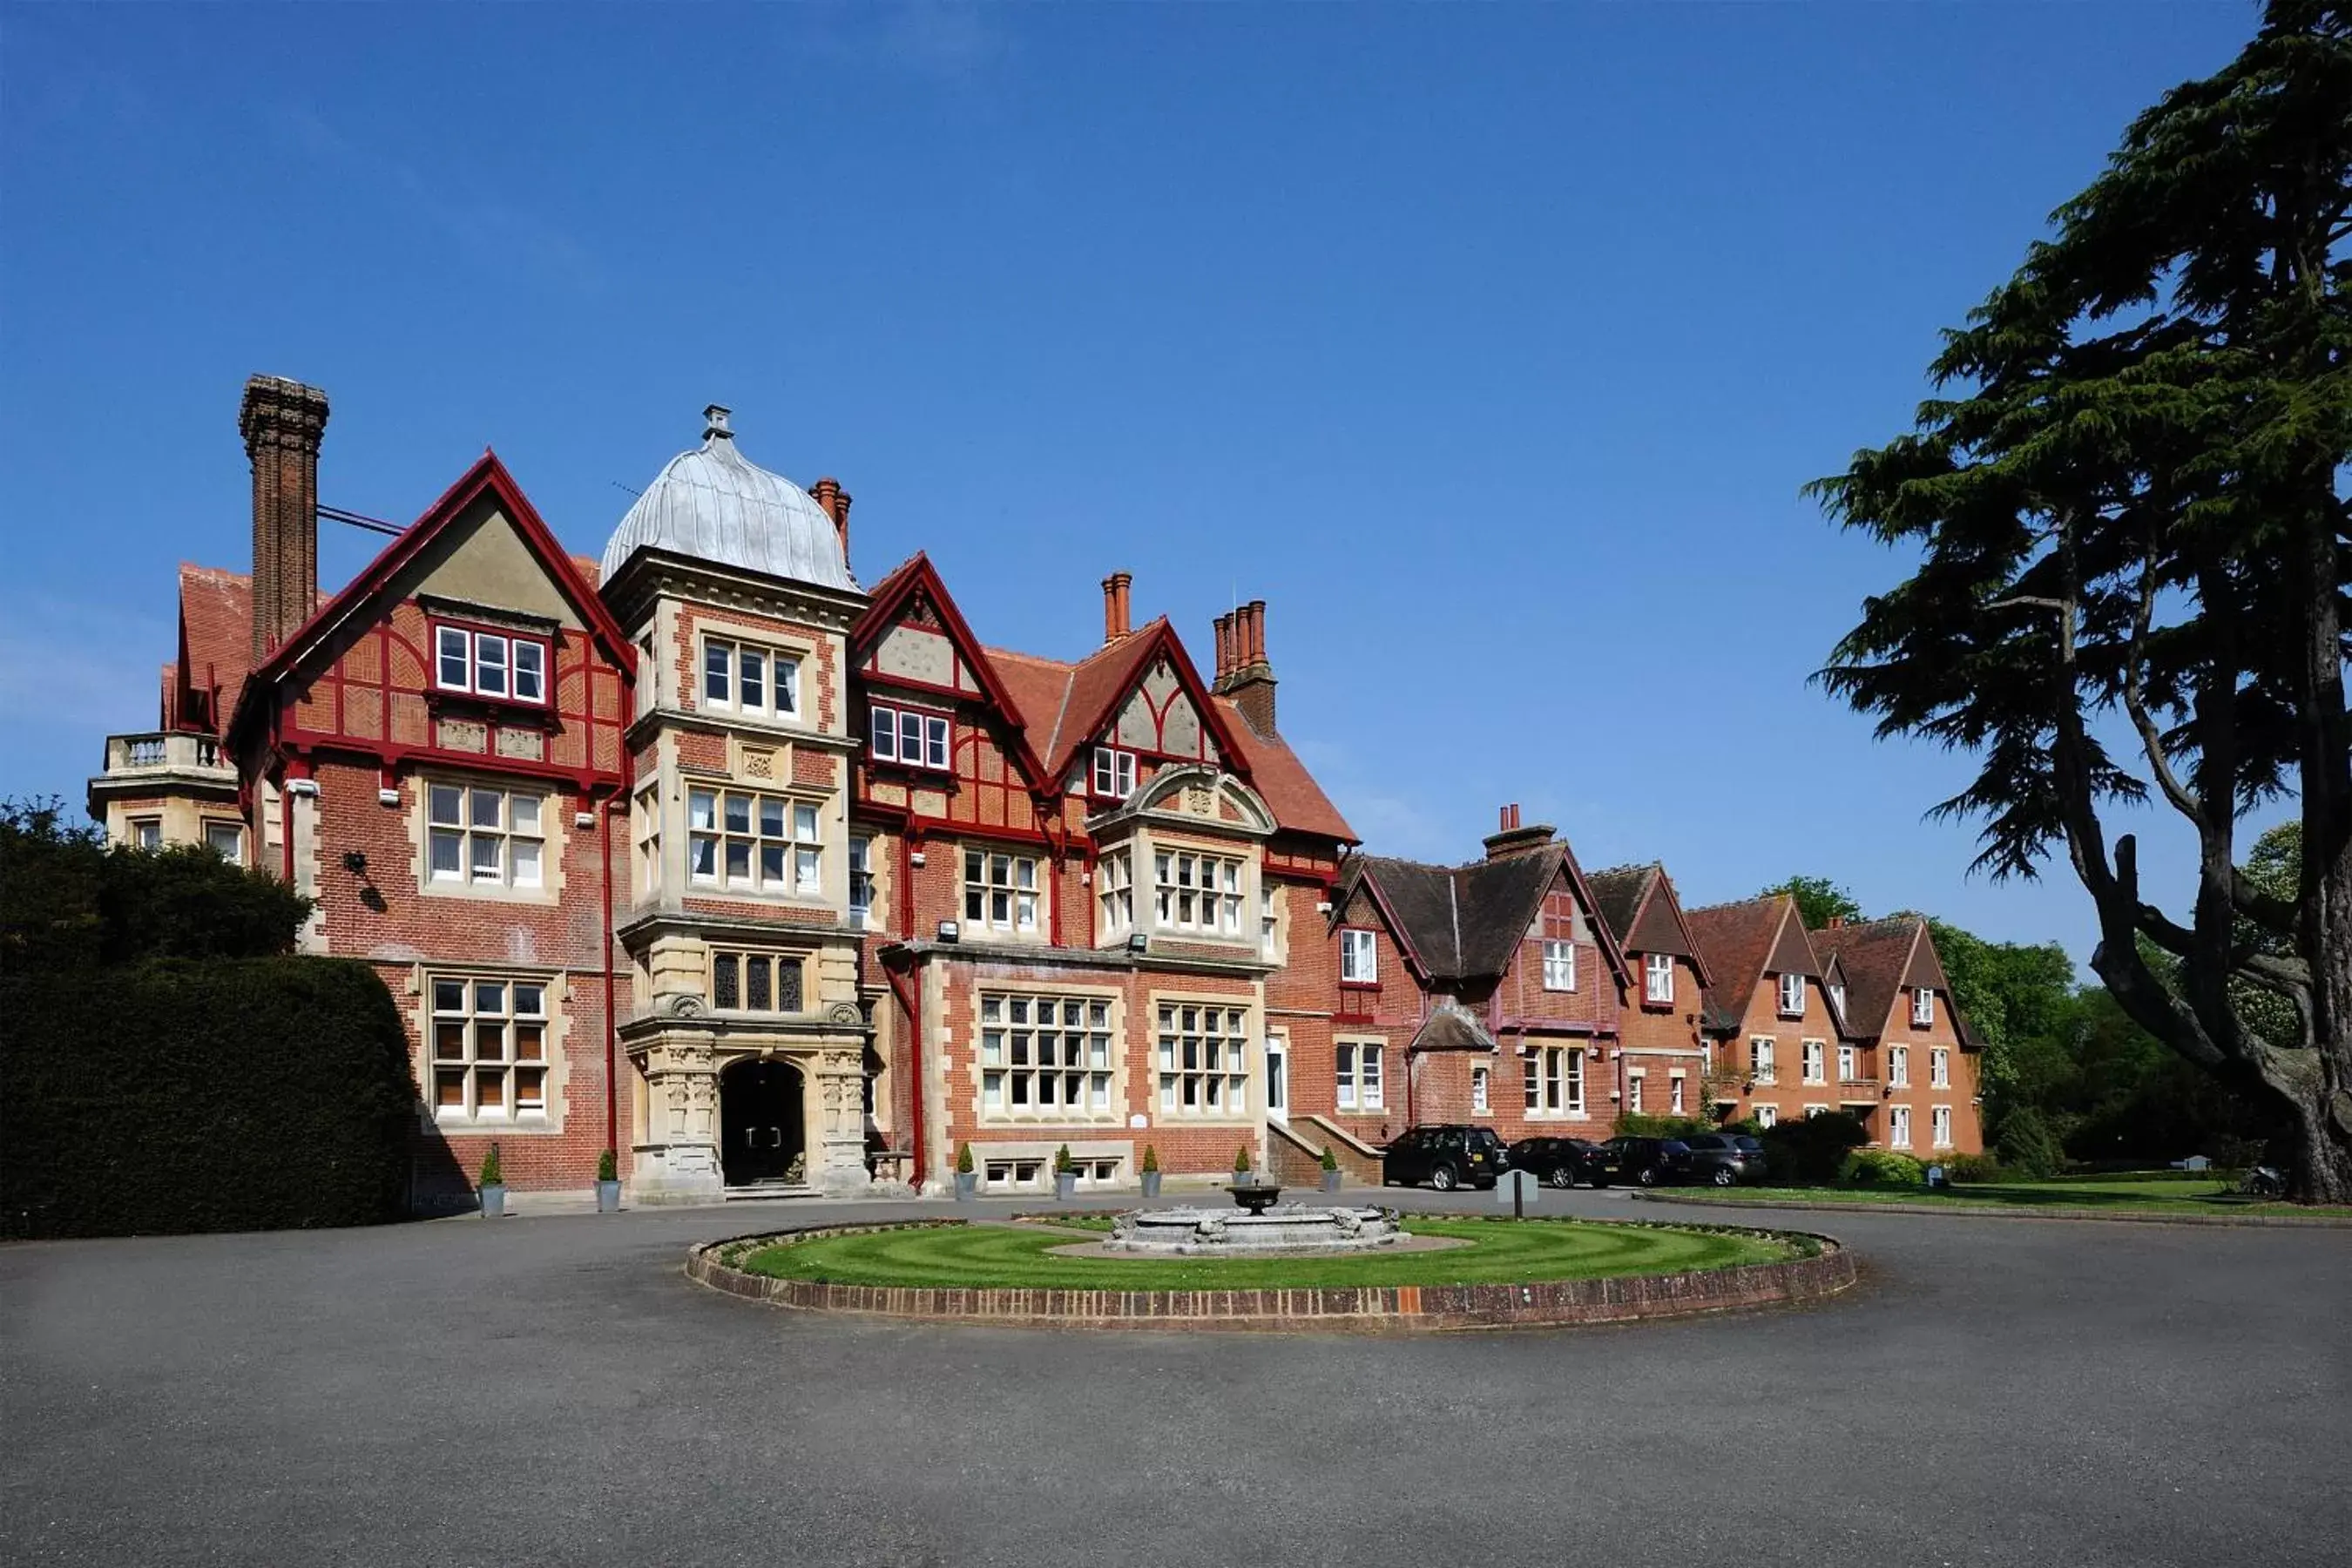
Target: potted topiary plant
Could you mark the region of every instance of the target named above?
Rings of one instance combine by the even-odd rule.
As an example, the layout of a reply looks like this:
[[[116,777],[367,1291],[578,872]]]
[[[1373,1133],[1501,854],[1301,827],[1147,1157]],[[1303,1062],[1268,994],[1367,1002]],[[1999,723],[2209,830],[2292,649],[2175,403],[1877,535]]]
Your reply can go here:
[[[1337,1157],[1330,1146],[1325,1145],[1322,1151],[1320,1160],[1321,1173],[1320,1189],[1327,1193],[1338,1193],[1340,1189],[1342,1173]]]
[[[1057,1200],[1069,1201],[1076,1196],[1076,1170],[1069,1149],[1066,1143],[1058,1148],[1054,1158],[1055,1186]]]
[[[1148,1200],[1160,1197],[1162,1177],[1155,1147],[1148,1144],[1142,1157],[1140,1171],[1142,1196]]]
[[[600,1152],[595,1184],[598,1213],[615,1213],[620,1207],[621,1184],[617,1175],[616,1152],[609,1148]]]
[[[957,1156],[955,1171],[955,1196],[957,1201],[971,1201],[975,1194],[977,1181],[974,1156],[968,1142],[960,1145]]]
[[[485,1217],[503,1217],[506,1190],[501,1169],[499,1145],[493,1142],[484,1159],[480,1170],[478,1186],[480,1211]]]
[[[1253,1171],[1252,1152],[1248,1145],[1243,1145],[1237,1151],[1234,1167],[1233,1186],[1250,1186],[1255,1184]]]

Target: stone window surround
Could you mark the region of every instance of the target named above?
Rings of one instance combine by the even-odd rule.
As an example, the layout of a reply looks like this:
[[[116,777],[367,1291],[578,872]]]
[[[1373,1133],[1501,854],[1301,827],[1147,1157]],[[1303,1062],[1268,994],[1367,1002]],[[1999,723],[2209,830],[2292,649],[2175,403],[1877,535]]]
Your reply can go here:
[[[1558,1045],[1535,1045],[1525,1047],[1521,1075],[1521,1117],[1529,1121],[1590,1121],[1590,1069],[1598,1053],[1583,1046]],[[1555,1110],[1539,1103],[1549,1096],[1549,1087],[1555,1079],[1560,1087],[1560,1107]],[[1526,1090],[1532,1071],[1539,1102],[1532,1107],[1525,1105]]]
[[[1262,1007],[1255,996],[1155,990],[1148,995],[1147,1033],[1150,1082],[1148,1097],[1151,1116],[1175,1127],[1256,1126],[1259,1121],[1257,1103],[1262,1096],[1264,1023]],[[1160,1093],[1160,1009],[1166,1005],[1212,1007],[1244,1016],[1238,1045],[1242,1071],[1222,1070],[1217,1076],[1226,1079],[1242,1078],[1245,1109],[1238,1114],[1223,1106],[1215,1115],[1186,1110],[1180,1105],[1171,1111],[1161,1108]],[[1176,1072],[1180,1079],[1184,1073],[1180,1054]],[[1199,1076],[1209,1076],[1203,1068]]]
[[[1126,998],[1122,987],[1023,980],[971,980],[965,999],[971,1013],[965,1045],[967,1049],[968,1111],[975,1127],[995,1129],[1063,1125],[1108,1127],[1126,1125],[1129,1079],[1126,1024]],[[1109,1109],[1101,1112],[1088,1111],[1048,1117],[984,1111],[982,994],[1106,1001],[1109,1005],[1110,1068]],[[1045,1145],[1048,1160],[1057,1142]],[[987,1147],[993,1152],[999,1146],[992,1142]],[[1074,1156],[1079,1145],[1072,1141]],[[1056,1107],[1057,1114],[1069,1108]]]
[[[1773,1084],[1777,1082],[1777,1037],[1769,1035],[1751,1035],[1748,1040],[1748,1076],[1757,1084]]]
[[[1095,1185],[1120,1185],[1138,1170],[1139,1153],[1135,1142],[1127,1140],[1088,1139],[1003,1140],[991,1136],[971,1139],[981,1191],[1051,1192],[1055,1153],[1066,1144],[1074,1161],[1082,1163],[1108,1160],[1118,1161],[1119,1174],[1108,1184],[1099,1184],[1081,1175],[1080,1191]],[[992,1184],[986,1178],[991,1163],[1040,1162],[1040,1179],[1034,1185],[1014,1183]],[[992,1130],[999,1124],[990,1123],[985,1126]]]
[[[1801,1040],[1801,1079],[1803,1084],[1819,1085],[1827,1083],[1828,1044],[1825,1038],[1807,1037]]]
[[[759,903],[829,907],[837,833],[827,830],[839,825],[833,814],[834,791],[795,784],[791,780],[747,781],[733,773],[722,778],[703,770],[679,771],[675,802],[683,820],[679,838],[686,896]],[[752,886],[730,880],[726,870],[726,841],[748,837],[752,841]],[[734,833],[726,826],[726,802],[729,795],[748,796],[752,800],[750,835]],[[780,800],[785,807],[784,833],[781,837],[761,832],[758,802],[762,796]],[[772,885],[764,875],[759,860],[759,847],[773,841],[786,849],[783,872]],[[817,849],[818,890],[806,892],[798,888],[798,853],[808,847]],[[698,877],[693,867],[694,842],[699,837],[716,841],[713,876]],[[698,829],[693,821],[693,796],[699,792],[713,796],[712,826]],[[798,813],[803,806],[816,811],[816,839],[813,847],[799,837]]]
[[[568,1043],[572,1024],[569,1005],[570,968],[485,962],[410,964],[406,988],[409,1021],[413,1029],[412,1060],[416,1084],[428,1087],[432,1083],[433,1030],[432,980],[436,977],[497,980],[543,984],[547,1024],[545,1113],[528,1119],[439,1119],[427,1089],[420,1088],[417,1102],[421,1126],[448,1133],[468,1134],[493,1133],[530,1138],[560,1135],[563,1131],[569,1077]],[[593,977],[601,972],[583,971]]]
[[[410,774],[407,810],[415,878],[421,896],[550,906],[560,903],[565,879],[567,812],[558,786],[544,778],[436,768]],[[436,881],[430,873],[431,789],[436,784],[500,790],[508,795],[539,793],[541,800],[541,883],[535,888],[473,881],[470,873],[461,881]]]
[[[1890,1043],[1887,1047],[1888,1088],[1906,1089],[1909,1087],[1909,1062],[1910,1046],[1901,1043]]]
[[[1387,1039],[1382,1036],[1343,1035],[1334,1038],[1335,1088],[1335,1108],[1339,1114],[1386,1114]],[[1363,1052],[1368,1047],[1381,1065],[1376,1074],[1379,1099],[1368,1099],[1364,1093]],[[1352,1065],[1345,1076],[1338,1072],[1342,1050],[1351,1053],[1347,1058]],[[1349,1084],[1349,1101],[1339,1100],[1338,1084]]]
[[[756,725],[798,725],[805,704],[800,679],[801,668],[814,654],[814,648],[772,634],[706,623],[694,627],[692,704],[698,712],[725,716]],[[743,654],[758,655],[762,660],[761,705],[751,708],[742,707]],[[726,647],[728,697],[715,699],[709,694],[709,662],[715,647]],[[779,705],[777,699],[790,690],[790,706]],[[778,679],[784,668],[791,670],[788,678]]]
[[[1006,845],[978,837],[953,841],[957,892],[956,917],[967,937],[984,932],[988,940],[1052,946],[1054,881],[1054,865],[1044,846],[1028,844]],[[986,920],[975,921],[969,916],[969,900],[975,885],[969,879],[970,856],[976,854],[992,858],[1001,857],[1016,863],[1007,868],[1011,880],[1002,886],[1008,898],[1008,924],[999,925]],[[1033,926],[1024,929],[1019,922],[1018,894],[1031,893],[1036,902]],[[1033,887],[1020,886],[1018,862],[1024,860],[1034,863]],[[980,885],[984,899],[1000,885],[985,878]],[[983,873],[992,873],[992,866],[983,866]]]
[[[823,732],[811,714],[821,706],[817,694],[803,683],[798,691],[796,711],[780,716],[772,710],[747,712],[734,706],[708,706],[702,700],[707,640],[712,638],[764,651],[772,662],[780,655],[803,666],[803,673],[823,668],[819,638],[778,628],[749,626],[732,619],[691,613],[680,616],[679,631],[688,660],[688,680],[677,712],[697,721],[779,736]]]
[[[809,969],[817,955],[813,948],[765,943],[720,941],[703,947],[703,995],[715,1016],[723,1019],[741,1018],[754,1022],[803,1018],[823,1013],[823,1008],[815,1005]],[[751,1008],[740,999],[749,993],[748,974],[739,969],[739,1001],[737,1006],[721,1008],[717,1000],[716,960],[723,953],[739,959],[765,958],[799,966],[802,1007],[793,1011]],[[781,975],[772,979],[772,997],[780,994],[782,988]]]

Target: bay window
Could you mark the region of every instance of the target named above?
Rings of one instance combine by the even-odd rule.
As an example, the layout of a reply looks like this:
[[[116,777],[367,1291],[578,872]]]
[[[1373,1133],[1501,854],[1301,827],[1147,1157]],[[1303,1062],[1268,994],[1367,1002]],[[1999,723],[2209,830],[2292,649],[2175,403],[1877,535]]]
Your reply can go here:
[[[990,1119],[1039,1118],[1048,1120],[1095,1119],[1113,1115],[1110,1004],[1099,997],[983,993],[980,1000],[982,1090],[982,1114]]]
[[[1094,873],[1100,923],[1099,938],[1110,942],[1123,941],[1133,930],[1132,850],[1121,849],[1102,857]]]
[[[1236,936],[1242,934],[1242,861],[1186,850],[1160,850],[1154,856],[1156,919],[1160,927],[1208,935]]]
[[[815,805],[748,792],[689,789],[688,800],[688,866],[690,881],[768,895],[821,896],[823,888],[820,811]]]

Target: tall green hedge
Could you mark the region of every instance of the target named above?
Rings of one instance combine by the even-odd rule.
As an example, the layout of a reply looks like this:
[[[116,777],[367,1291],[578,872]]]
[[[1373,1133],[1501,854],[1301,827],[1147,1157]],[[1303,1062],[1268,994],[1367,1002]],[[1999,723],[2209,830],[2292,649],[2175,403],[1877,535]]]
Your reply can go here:
[[[393,1220],[403,1213],[415,1100],[402,1024],[388,989],[370,968],[354,961],[293,957],[174,960],[13,975],[0,984],[0,1235],[43,1237],[346,1226]]]

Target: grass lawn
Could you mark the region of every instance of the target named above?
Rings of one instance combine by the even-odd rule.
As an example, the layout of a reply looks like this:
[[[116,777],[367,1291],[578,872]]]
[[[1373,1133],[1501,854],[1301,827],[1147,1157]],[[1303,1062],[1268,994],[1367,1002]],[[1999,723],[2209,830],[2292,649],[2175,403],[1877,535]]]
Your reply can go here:
[[[836,1283],[958,1288],[1023,1287],[1060,1289],[1176,1289],[1428,1285],[1535,1281],[1691,1271],[1788,1259],[1804,1255],[1799,1243],[1762,1235],[1736,1235],[1679,1227],[1551,1220],[1483,1219],[1411,1215],[1406,1226],[1412,1234],[1459,1238],[1474,1245],[1437,1251],[1335,1258],[1307,1257],[1243,1259],[1089,1258],[1054,1256],[1048,1249],[1083,1238],[1034,1225],[970,1224],[888,1229],[779,1244],[752,1254],[740,1267],[753,1273]]]
[[[2352,1208],[2312,1206],[2248,1200],[2235,1195],[2229,1184],[2210,1179],[2069,1178],[2047,1181],[2019,1180],[1937,1190],[1895,1187],[1748,1188],[1709,1193],[1709,1199],[1746,1203],[1827,1202],[1865,1205],[1893,1203],[1916,1203],[1963,1208],[2064,1207],[2085,1211],[2191,1215],[2352,1217]]]

